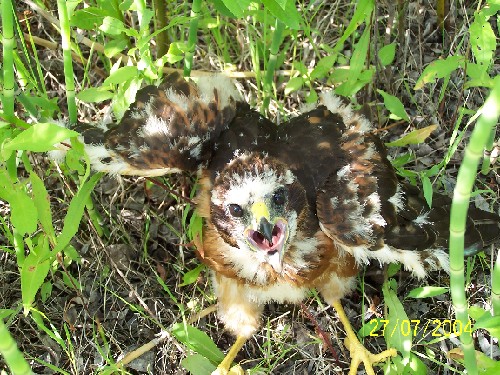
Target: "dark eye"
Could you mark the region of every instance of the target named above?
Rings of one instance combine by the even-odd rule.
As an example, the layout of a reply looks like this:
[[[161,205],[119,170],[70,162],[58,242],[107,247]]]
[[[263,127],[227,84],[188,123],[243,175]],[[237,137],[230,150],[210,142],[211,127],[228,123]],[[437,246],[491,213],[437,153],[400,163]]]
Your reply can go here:
[[[243,214],[243,209],[237,204],[230,204],[229,207],[229,211],[232,216],[237,217],[241,217]]]
[[[279,188],[281,189],[276,190],[273,195],[272,198],[273,203],[279,206],[283,205],[285,203],[286,199],[286,193],[284,188]]]

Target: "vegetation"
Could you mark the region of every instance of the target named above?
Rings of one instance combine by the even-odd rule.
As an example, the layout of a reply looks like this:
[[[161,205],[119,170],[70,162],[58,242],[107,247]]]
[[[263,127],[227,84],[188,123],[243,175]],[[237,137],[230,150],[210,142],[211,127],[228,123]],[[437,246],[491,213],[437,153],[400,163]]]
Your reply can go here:
[[[57,125],[55,120],[101,122],[103,117],[119,120],[143,85],[158,82],[174,68],[192,76],[223,70],[242,82],[247,101],[277,122],[296,114],[300,105],[316,102],[320,91],[331,87],[357,105],[368,105],[400,175],[422,187],[430,206],[434,189],[451,195],[455,182],[451,245],[451,275],[437,275],[424,287],[402,277],[397,267],[390,267],[380,279],[377,267],[367,269],[347,310],[369,348],[396,347],[400,355],[383,366],[386,373],[436,373],[444,371],[496,374],[500,370],[498,343],[500,332],[500,263],[496,249],[464,260],[463,245],[464,220],[472,191],[473,204],[498,212],[499,176],[494,164],[495,127],[500,113],[500,86],[498,52],[500,3],[496,0],[474,2],[460,0],[447,10],[442,2],[400,2],[375,5],[373,0],[348,1],[230,0],[179,2],[156,0],[77,0],[73,1],[1,0],[2,43],[0,138],[0,371],[21,374],[36,372],[69,374],[86,373],[211,373],[233,340],[211,314],[189,322],[189,318],[215,302],[205,269],[198,264],[190,245],[200,229],[200,220],[191,211],[196,189],[194,176],[174,176],[154,181],[93,175],[76,132]],[[348,367],[334,314],[314,293],[301,307],[272,306],[262,330],[238,358],[251,373],[331,373]],[[61,141],[72,147],[58,164],[45,155]],[[480,175],[476,170],[485,149],[494,151],[483,158]]]

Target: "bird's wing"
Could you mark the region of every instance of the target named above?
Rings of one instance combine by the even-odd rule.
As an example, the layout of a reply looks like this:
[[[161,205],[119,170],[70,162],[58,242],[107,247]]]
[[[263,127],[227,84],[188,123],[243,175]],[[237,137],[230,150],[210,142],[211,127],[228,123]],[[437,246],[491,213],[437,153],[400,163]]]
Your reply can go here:
[[[398,262],[419,277],[425,276],[426,270],[448,268],[447,244],[449,235],[449,222],[450,198],[435,194],[433,209],[429,208],[422,194],[418,189],[398,180],[394,170],[387,158],[385,147],[379,138],[373,134],[370,122],[360,114],[353,111],[334,96],[326,94],[322,96],[325,107],[319,107],[296,118],[282,127],[282,139],[287,139],[288,147],[285,153],[292,156],[281,156],[291,165],[297,165],[297,170],[293,172],[300,177],[315,205],[321,229],[339,246],[353,255],[361,265],[373,260],[383,263]],[[473,208],[469,214],[466,238],[466,251],[470,253],[477,252],[500,235],[497,216]]]
[[[234,117],[239,95],[233,83],[226,77],[219,75],[204,77],[197,82],[187,81],[175,72],[169,76],[159,87],[147,86],[137,92],[136,100],[126,112],[120,122],[112,125],[106,130],[80,123],[75,129],[82,134],[92,165],[95,170],[119,174],[147,176],[155,176],[173,172],[196,170],[209,161],[214,149],[214,145],[221,132]]]

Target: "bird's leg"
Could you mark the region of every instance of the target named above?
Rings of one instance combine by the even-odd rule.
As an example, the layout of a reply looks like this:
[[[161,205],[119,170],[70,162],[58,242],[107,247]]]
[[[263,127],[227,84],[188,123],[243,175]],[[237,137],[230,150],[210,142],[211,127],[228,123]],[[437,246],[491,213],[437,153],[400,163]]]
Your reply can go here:
[[[231,368],[230,367],[236,356],[243,346],[247,340],[247,338],[243,336],[238,336],[236,340],[223,360],[218,366],[216,370],[211,375],[243,375],[244,373],[243,369],[238,365]]]
[[[350,350],[351,362],[349,375],[355,375],[358,367],[361,362],[363,362],[367,375],[375,375],[373,365],[390,357],[397,355],[397,351],[393,348],[384,351],[378,354],[373,354],[361,344],[352,328],[350,323],[346,315],[340,300],[336,300],[331,304],[337,312],[339,319],[342,323],[346,332],[345,346]]]

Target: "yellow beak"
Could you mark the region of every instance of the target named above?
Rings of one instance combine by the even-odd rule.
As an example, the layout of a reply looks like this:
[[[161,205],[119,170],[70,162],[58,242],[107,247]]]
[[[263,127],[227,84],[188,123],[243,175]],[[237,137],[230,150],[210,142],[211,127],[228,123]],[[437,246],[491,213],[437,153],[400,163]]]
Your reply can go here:
[[[265,203],[261,201],[262,202],[257,202],[252,205],[251,208],[251,212],[257,226],[259,224],[261,219],[264,218],[268,221],[270,221],[270,214],[268,209]]]

